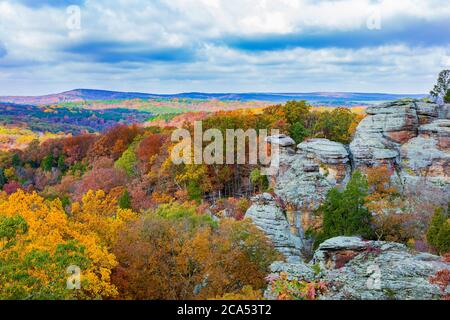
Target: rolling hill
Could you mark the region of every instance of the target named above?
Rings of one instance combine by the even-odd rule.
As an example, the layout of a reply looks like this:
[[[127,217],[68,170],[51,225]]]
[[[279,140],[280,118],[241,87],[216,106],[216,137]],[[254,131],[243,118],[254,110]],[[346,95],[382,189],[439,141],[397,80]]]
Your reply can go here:
[[[39,96],[0,96],[0,102],[9,103],[35,105],[46,105],[73,102],[115,100],[144,99],[184,99],[207,100],[232,101],[240,101],[244,102],[255,101],[261,101],[275,103],[281,103],[291,100],[306,100],[312,104],[316,105],[331,106],[353,106],[357,105],[362,106],[369,105],[381,102],[406,98],[422,98],[427,96],[424,94],[397,94],[375,93],[332,92],[294,93],[204,93],[196,92],[173,94],[156,94],[132,92],[122,92],[101,90],[85,89],[76,89],[70,91],[54,94]]]

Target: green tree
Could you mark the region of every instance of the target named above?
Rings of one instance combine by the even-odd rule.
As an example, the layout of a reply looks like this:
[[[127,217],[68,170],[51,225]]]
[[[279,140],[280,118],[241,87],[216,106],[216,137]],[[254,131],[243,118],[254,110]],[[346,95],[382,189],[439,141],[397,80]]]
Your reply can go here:
[[[304,126],[301,122],[297,122],[290,126],[289,133],[290,137],[293,138],[296,143],[300,143],[304,141],[305,139],[309,134],[309,132]]]
[[[361,236],[367,239],[372,237],[373,233],[371,226],[371,215],[369,211],[365,206],[365,200],[368,194],[368,185],[367,180],[361,172],[355,171],[352,176],[344,191],[340,191],[335,188],[329,192],[324,203],[319,207],[317,212],[323,216],[323,224],[321,232],[318,234],[315,245],[317,245],[327,239],[338,236]]]
[[[17,153],[13,155],[12,160],[12,166],[15,167],[21,166],[22,163],[19,155]]]
[[[64,155],[60,155],[58,158],[57,163],[57,165],[58,169],[62,172],[66,172],[64,171],[68,168],[67,167],[65,163],[65,159]]]
[[[125,209],[131,209],[132,205],[131,202],[131,198],[128,190],[125,190],[124,192],[118,200],[118,204],[120,208]]]
[[[193,200],[199,202],[201,201],[203,193],[201,188],[199,184],[195,181],[190,181],[187,185],[187,189],[188,195],[190,200]]]
[[[4,173],[4,169],[2,168],[0,168],[0,189],[4,187],[3,186],[7,183],[7,179]]]
[[[252,184],[258,186],[258,188],[260,192],[265,191],[268,187],[268,180],[266,175],[262,175],[260,170],[259,169],[255,169],[251,171],[250,175],[250,179],[252,183]]]
[[[16,235],[26,233],[28,230],[28,226],[25,219],[21,215],[17,215],[12,217],[6,217],[0,216],[0,240],[6,243],[3,247],[0,247],[0,251],[5,248],[8,248],[11,243],[11,241],[15,239]]]
[[[347,144],[351,141],[351,132],[350,128],[352,124],[356,119],[356,115],[347,108],[336,108],[330,112],[327,111],[320,113],[319,118],[315,126],[314,130],[317,137],[324,138],[334,141],[342,143]]]
[[[441,71],[438,77],[437,83],[431,91],[430,94],[435,100],[435,101],[439,101],[440,99],[444,99],[444,96],[446,96],[447,92],[450,88],[450,70],[445,70]]]
[[[210,215],[206,214],[199,214],[196,207],[182,204],[178,203],[161,204],[153,213],[157,216],[164,219],[169,220],[176,222],[182,221],[184,226],[191,230],[197,228],[204,226],[217,227],[217,222],[212,219]]]
[[[450,103],[450,89],[448,89],[444,98],[444,102],[446,103]]]
[[[43,170],[48,172],[52,169],[54,161],[54,156],[51,154],[50,154],[45,157],[44,158],[41,163],[41,166]]]
[[[83,270],[89,267],[91,262],[87,256],[86,249],[75,241],[71,241],[65,244],[58,244],[55,253],[51,254],[49,252],[41,251],[36,249],[27,253],[21,258],[16,251],[0,258],[0,280],[2,280],[0,287],[0,300],[4,299],[17,300],[49,300],[84,299],[88,298],[79,290],[67,290],[67,286],[66,281],[68,277],[67,271],[67,267],[71,265],[79,266]],[[47,284],[35,274],[45,273],[51,281]],[[82,280],[82,285],[86,282]]]
[[[427,232],[427,239],[428,243],[432,246],[441,254],[445,253],[450,252],[450,220],[448,216],[442,208],[437,209],[432,217],[431,222],[429,228]]]
[[[128,176],[132,176],[136,174],[136,165],[138,160],[135,152],[136,144],[137,143],[132,143],[129,147],[115,163],[115,167],[123,170]]]
[[[283,108],[286,120],[290,125],[297,123],[305,124],[311,109],[311,106],[306,103],[306,101],[287,101]]]

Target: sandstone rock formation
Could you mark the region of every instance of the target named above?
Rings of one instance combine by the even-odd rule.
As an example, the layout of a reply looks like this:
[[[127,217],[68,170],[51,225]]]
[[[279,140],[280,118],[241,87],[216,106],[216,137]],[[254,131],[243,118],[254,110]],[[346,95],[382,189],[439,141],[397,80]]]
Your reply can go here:
[[[426,180],[429,186],[437,187],[447,191],[450,184],[450,120],[444,119],[440,119],[419,127],[419,135],[412,139],[400,147],[401,162],[400,171],[406,189],[411,188],[418,184],[421,180]]]
[[[424,102],[415,100],[405,99],[367,108],[366,112],[368,116],[362,120],[358,127],[354,138],[350,145],[351,154],[356,168],[363,169],[367,167],[382,165],[388,165],[393,169],[401,162],[400,153],[401,146],[419,135],[420,132],[427,131],[426,127],[433,128],[437,126],[432,124],[435,121],[443,121],[438,119],[446,116],[445,106],[440,106],[434,103]]]
[[[345,184],[349,177],[351,170],[349,154],[344,145],[325,139],[311,139],[299,144],[296,149],[289,143],[280,144],[279,138],[268,137],[269,143],[277,143],[281,146],[279,157],[276,161],[279,165],[272,178],[271,184],[276,194],[284,201],[292,205],[298,209],[307,210],[313,210],[321,203],[329,190],[338,184]],[[283,141],[290,141],[283,137]]]
[[[263,230],[272,241],[276,249],[282,253],[289,262],[300,262],[301,243],[302,239],[292,231],[291,233],[291,228],[282,209],[273,196],[267,193],[252,198],[253,204],[246,213],[246,217],[252,218],[254,224]]]
[[[322,299],[366,299],[370,300],[393,299],[437,299],[450,292],[448,287],[446,292],[442,292],[439,286],[430,283],[429,277],[434,276],[438,271],[446,269],[450,271],[450,265],[441,261],[440,257],[429,254],[411,252],[402,244],[378,241],[363,241],[356,237],[336,237],[323,242],[315,253],[313,261],[309,264],[299,263],[295,264],[279,262],[274,263],[271,267],[274,277],[282,272],[287,273],[289,278],[302,279],[308,281],[319,280],[328,284],[328,289]],[[272,298],[270,289],[266,293],[267,298]],[[320,272],[317,273],[317,266],[320,266]]]
[[[448,111],[450,105],[439,106],[435,103],[406,99],[367,108],[367,116],[358,126],[353,140],[348,147],[325,139],[310,139],[296,146],[289,137],[282,135],[267,138],[268,143],[279,145],[280,151],[274,162],[278,164],[270,179],[274,195],[271,200],[257,200],[247,213],[288,258],[288,263],[280,263],[272,265],[274,272],[287,271],[290,275],[310,277],[311,271],[302,263],[294,262],[302,258],[306,260],[305,254],[311,247],[311,242],[305,236],[305,231],[311,219],[311,214],[324,200],[328,191],[334,187],[344,187],[355,169],[363,171],[373,166],[387,166],[391,175],[391,181],[397,185],[400,191],[415,198],[425,197],[424,201],[445,204],[450,200],[450,176],[449,172],[450,150],[450,121]],[[338,279],[329,294],[329,298],[388,298],[391,294],[397,298],[430,298],[438,295],[437,288],[427,283],[427,277],[443,266],[437,257],[424,254],[418,255],[411,253],[401,244],[377,242],[366,242],[353,238],[340,238],[324,242],[314,256],[314,263],[320,263],[325,271],[324,279]],[[365,272],[372,262],[384,269],[385,287],[379,290],[367,291],[364,284],[368,277]],[[339,264],[347,259],[349,263],[342,268]]]
[[[279,135],[270,136],[266,138],[266,142],[270,143],[271,144],[278,144],[282,147],[287,147],[295,145],[295,141],[290,137],[283,134],[279,134]]]
[[[267,141],[272,144],[279,144],[279,157],[274,161],[280,165],[275,168],[274,174],[271,178],[271,185],[274,190],[275,196],[279,198],[281,203],[287,205],[282,209],[283,216],[287,223],[292,237],[297,238],[296,255],[290,249],[288,257],[299,256],[310,253],[312,242],[306,239],[305,234],[307,223],[311,218],[311,214],[324,200],[329,190],[339,184],[345,184],[349,178],[351,170],[348,152],[344,145],[324,139],[311,139],[302,143],[295,149],[288,137],[282,135],[268,138]],[[273,241],[274,236],[266,222],[258,225],[267,233]],[[255,209],[261,210],[261,204],[256,204],[255,208],[251,207],[246,216],[254,218]],[[273,211],[270,204],[266,210]]]
[[[312,159],[319,166],[320,172],[328,181],[332,186],[337,185],[346,184],[350,177],[351,169],[349,153],[345,146],[340,143],[331,141],[327,139],[311,139],[299,144],[298,147],[299,152],[303,152],[307,154],[307,157]]]
[[[418,120],[416,108],[413,102],[408,100],[388,103],[377,106],[367,108],[366,112],[368,116],[361,121],[357,128],[354,139],[350,144],[350,149],[355,167],[362,168],[381,165],[385,165],[392,169],[399,160],[399,146],[411,138],[417,136]]]

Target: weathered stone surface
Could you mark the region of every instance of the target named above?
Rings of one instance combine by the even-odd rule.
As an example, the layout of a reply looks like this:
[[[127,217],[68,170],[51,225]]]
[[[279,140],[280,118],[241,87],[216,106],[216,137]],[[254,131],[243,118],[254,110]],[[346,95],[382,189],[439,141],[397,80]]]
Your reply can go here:
[[[270,136],[266,138],[266,142],[273,144],[277,144],[283,147],[293,146],[295,145],[295,141],[290,137],[283,134],[278,134],[280,135],[276,135]]]
[[[299,153],[306,153],[307,157],[312,159],[315,163],[319,165],[319,171],[328,181],[331,185],[344,184],[350,179],[351,168],[349,156],[349,152],[343,144],[325,139],[310,139],[299,144],[298,147]]]
[[[399,163],[400,159],[400,146],[421,134],[425,135],[426,132],[443,132],[442,126],[446,126],[446,120],[438,120],[446,117],[447,113],[447,106],[440,106],[434,103],[412,100],[401,100],[367,108],[367,112],[368,116],[362,120],[357,129],[354,140],[350,143],[350,151],[356,166],[362,168],[370,166],[389,165],[393,167]],[[444,135],[439,140],[439,145],[444,145],[449,143],[448,138]]]
[[[450,265],[441,261],[440,257],[429,254],[411,252],[402,244],[378,241],[363,241],[356,237],[337,237],[326,241],[320,245],[314,256],[313,260],[308,264],[302,263],[296,264],[274,263],[271,269],[274,276],[282,272],[287,273],[289,278],[298,278],[309,281],[318,280],[328,283],[328,291],[321,299],[358,299],[380,300],[385,299],[437,299],[444,296],[439,287],[429,282],[429,277],[444,269],[450,270]],[[312,267],[314,264],[320,266],[319,274],[314,274]],[[266,297],[271,297],[270,290],[266,291]]]
[[[450,119],[439,119],[429,124],[421,126],[419,129],[419,135],[426,137],[431,137],[437,140],[439,148],[447,152],[450,151]]]
[[[302,239],[298,236],[291,232],[291,228],[281,207],[277,203],[272,195],[265,193],[264,194],[256,196],[252,199],[253,204],[246,213],[246,217],[251,218],[254,224],[264,231],[268,237],[274,244],[275,248],[283,254],[289,262],[299,262],[301,253]]]
[[[271,273],[274,274],[286,273],[288,275],[288,279],[292,280],[296,279],[308,281],[314,280],[315,274],[311,267],[305,263],[287,263],[278,261],[271,264],[270,269]]]
[[[299,144],[296,150],[290,142],[281,144],[275,175],[271,178],[273,190],[282,204],[279,210],[276,224],[282,225],[279,230],[286,233],[285,238],[301,239],[295,250],[303,252],[312,244],[304,237],[304,231],[307,227],[311,212],[323,202],[327,193],[333,186],[345,186],[353,168],[364,170],[374,166],[387,166],[391,175],[391,182],[397,186],[399,191],[423,198],[435,204],[445,205],[450,197],[450,176],[449,172],[450,152],[450,119],[448,119],[448,105],[440,106],[433,103],[414,100],[402,100],[368,108],[366,118],[362,120],[348,149],[343,145],[324,139],[312,139]],[[429,299],[439,297],[441,293],[438,287],[430,284],[428,278],[440,269],[448,268],[448,264],[440,262],[438,257],[428,254],[418,254],[408,251],[404,245],[384,242],[363,241],[358,238],[338,237],[324,242],[314,254],[314,259],[309,265],[302,262],[273,264],[273,273],[287,272],[291,277],[314,278],[332,283],[329,293],[323,298],[334,299],[386,299],[390,298],[405,299]],[[370,268],[379,268],[382,276],[380,289],[367,289]],[[312,264],[320,264],[322,271],[319,276],[313,274]],[[288,257],[291,251],[277,245]],[[269,218],[264,224],[270,225]],[[274,238],[282,239],[281,235]]]
[[[440,114],[439,115],[441,107],[435,103],[423,102],[418,101],[420,102],[415,102],[418,117],[419,123],[421,125],[429,123],[439,118]]]
[[[324,298],[333,299],[431,299],[440,297],[442,294],[438,286],[430,284],[429,277],[435,275],[439,270],[450,269],[449,264],[440,261],[439,257],[430,255],[416,254],[409,251],[403,244],[377,241],[358,242],[357,238],[350,238],[340,237],[338,241],[331,239],[325,242],[318,250],[315,255],[314,262],[324,266],[324,274],[322,278],[332,284],[330,290]],[[347,261],[338,255],[347,249],[342,242],[349,242],[353,246],[350,250],[356,253]],[[338,259],[338,268],[335,266]]]
[[[366,167],[383,165],[387,165],[393,167],[399,160],[399,148],[401,144],[416,136],[419,123],[417,113],[417,108],[414,102],[409,100],[401,100],[367,108],[366,112],[368,116],[362,120],[357,129],[354,140],[350,143],[350,150],[356,167]]]
[[[323,201],[327,193],[332,186],[320,172],[320,167],[315,161],[306,154],[297,153],[293,155],[286,155],[280,160],[286,165],[286,169],[280,172],[276,179],[274,191],[282,200],[298,209],[307,210],[312,210],[318,207]]]
[[[401,147],[401,164],[400,169],[402,182],[404,186],[405,190],[413,190],[418,188],[419,182],[422,188],[428,189],[436,188],[441,190],[442,198],[450,199],[450,120],[440,119],[419,128],[419,136],[410,140]]]
[[[347,150],[343,144],[325,139],[310,139],[306,141],[299,144],[298,147],[299,150],[307,152],[312,153],[319,158],[321,162],[329,164],[348,163],[349,161],[349,154]]]
[[[402,143],[417,135],[418,120],[417,113],[417,108],[414,101],[406,100],[401,100],[382,104],[378,106],[369,107],[366,112],[372,120],[372,128],[375,129],[381,128],[384,137],[388,138],[393,141],[398,143]]]
[[[414,190],[420,181],[421,185],[436,187],[442,190],[448,189],[449,175],[449,153],[450,147],[449,120],[441,118],[448,115],[447,106],[440,106],[434,103],[412,100],[402,100],[368,108],[367,112],[368,116],[359,124],[354,139],[350,145],[351,156],[354,162],[354,167],[362,170],[374,166],[386,166],[392,174],[391,181],[403,191]],[[448,199],[450,191],[443,195]]]

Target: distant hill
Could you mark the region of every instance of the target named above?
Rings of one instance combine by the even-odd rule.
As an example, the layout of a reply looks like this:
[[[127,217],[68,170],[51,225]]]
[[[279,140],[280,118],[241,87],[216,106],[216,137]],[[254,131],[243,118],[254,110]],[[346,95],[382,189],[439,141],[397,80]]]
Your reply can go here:
[[[68,108],[59,106],[55,107],[49,106],[22,105],[0,102],[0,127],[6,127],[11,128],[15,127],[26,128],[34,132],[67,133],[78,134],[84,132],[100,132],[119,124],[125,124],[129,125],[133,124],[142,123],[153,117],[152,113],[142,111],[119,108],[114,108],[106,110],[90,110],[78,108]]]
[[[337,106],[371,105],[377,103],[406,98],[422,98],[428,96],[424,94],[397,94],[375,93],[332,92],[294,93],[203,93],[197,92],[174,94],[155,94],[131,92],[121,92],[101,90],[83,89],[77,89],[61,93],[39,96],[6,96],[0,97],[0,102],[20,104],[43,105],[57,104],[67,102],[97,101],[108,100],[150,99],[168,99],[181,98],[201,100],[240,101],[262,101],[276,103],[281,103],[291,100],[306,100],[314,105]]]

